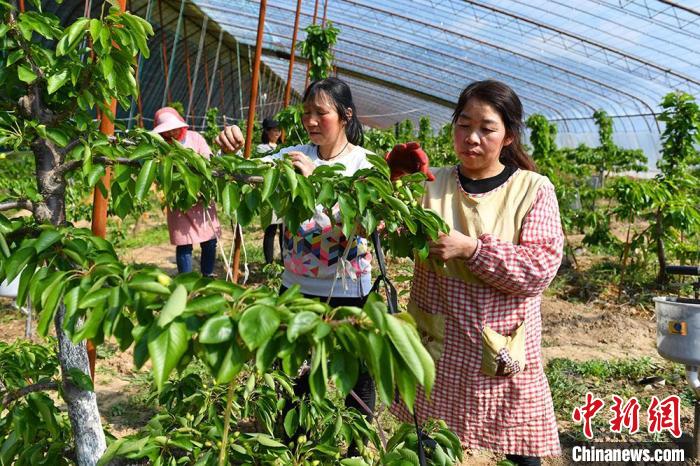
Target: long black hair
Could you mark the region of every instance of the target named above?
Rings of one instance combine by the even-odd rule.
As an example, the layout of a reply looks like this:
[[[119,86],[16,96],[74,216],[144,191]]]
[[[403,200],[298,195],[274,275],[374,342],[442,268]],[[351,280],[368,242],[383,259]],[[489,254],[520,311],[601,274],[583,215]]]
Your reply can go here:
[[[504,124],[507,136],[512,137],[512,143],[502,148],[500,161],[505,164],[514,165],[524,170],[536,171],[536,166],[533,160],[526,152],[521,141],[521,133],[523,125],[523,109],[521,101],[515,92],[508,86],[501,82],[493,80],[471,82],[461,93],[452,116],[452,122],[455,126],[459,116],[469,99],[474,98],[490,105],[498,112]]]
[[[363,130],[358,118],[356,109],[352,99],[351,91],[348,85],[340,79],[333,77],[329,77],[324,79],[312,82],[304,93],[302,101],[305,102],[313,100],[321,94],[325,94],[332,102],[341,120],[345,122],[345,132],[348,140],[351,144],[362,147],[364,140]],[[348,110],[351,110],[351,116],[348,118]]]

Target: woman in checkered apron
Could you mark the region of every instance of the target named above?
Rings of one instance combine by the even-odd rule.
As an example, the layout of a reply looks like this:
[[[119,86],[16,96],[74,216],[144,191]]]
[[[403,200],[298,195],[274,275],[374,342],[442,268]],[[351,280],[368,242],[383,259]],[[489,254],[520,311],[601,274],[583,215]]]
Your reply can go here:
[[[434,181],[427,182],[423,206],[437,211],[451,228],[450,232],[431,244],[429,260],[417,260],[412,284],[409,310],[416,319],[427,347],[436,361],[437,379],[429,400],[420,392],[415,407],[420,422],[428,418],[444,419],[460,437],[465,447],[502,453],[518,465],[540,465],[540,457],[560,455],[560,446],[550,390],[544,373],[541,352],[541,295],[555,275],[561,262],[563,238],[556,195],[549,179],[534,172],[535,165],[521,146],[522,106],[516,94],[505,84],[494,81],[474,82],[463,90],[453,114],[453,142],[460,165],[434,169]],[[420,169],[427,174],[427,158],[418,145],[404,145],[395,147],[387,158],[394,176]],[[393,411],[408,422],[411,418],[404,405],[397,403]]]

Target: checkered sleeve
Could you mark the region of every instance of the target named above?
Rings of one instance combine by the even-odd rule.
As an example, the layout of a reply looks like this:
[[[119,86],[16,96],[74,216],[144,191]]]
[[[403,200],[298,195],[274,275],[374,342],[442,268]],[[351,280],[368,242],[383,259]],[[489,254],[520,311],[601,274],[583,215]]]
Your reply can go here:
[[[505,293],[530,297],[540,295],[555,276],[562,259],[564,237],[561,225],[558,204],[554,188],[550,182],[540,187],[530,211],[524,219],[521,231],[519,244],[514,244],[486,233],[479,237],[476,253],[466,262],[472,272],[488,284]]]

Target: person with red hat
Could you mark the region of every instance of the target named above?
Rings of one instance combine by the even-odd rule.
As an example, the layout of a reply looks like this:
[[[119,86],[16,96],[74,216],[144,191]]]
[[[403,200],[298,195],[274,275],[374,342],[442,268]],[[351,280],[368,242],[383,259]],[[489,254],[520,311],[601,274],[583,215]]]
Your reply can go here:
[[[179,274],[192,271],[192,256],[193,244],[199,243],[201,248],[200,268],[202,275],[209,277],[213,276],[216,256],[217,238],[222,234],[214,203],[213,202],[205,209],[201,202],[185,212],[167,209],[167,220],[171,245],[176,245],[176,262]],[[177,141],[186,148],[190,148],[208,159],[212,152],[203,136],[195,131],[189,130],[187,124],[179,113],[173,107],[164,107],[155,112],[153,132],[157,133],[168,142]]]

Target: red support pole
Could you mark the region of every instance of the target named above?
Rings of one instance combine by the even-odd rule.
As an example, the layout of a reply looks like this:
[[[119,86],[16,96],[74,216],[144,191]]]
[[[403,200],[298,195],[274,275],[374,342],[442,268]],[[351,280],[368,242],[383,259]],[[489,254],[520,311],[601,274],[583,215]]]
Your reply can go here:
[[[328,0],[324,0],[324,5],[322,21],[322,27],[325,27],[325,25],[327,17],[327,12]]]
[[[318,8],[319,0],[315,0],[314,14],[313,15],[312,24],[314,25],[316,24]],[[307,68],[305,81],[304,88],[305,89],[307,88],[309,84],[309,80],[310,62],[307,62]]]
[[[24,0],[19,0],[19,9],[21,13],[24,13],[25,11],[25,5]]]
[[[138,122],[139,127],[142,128],[144,127],[143,122],[143,110],[141,94],[141,87],[139,70],[138,63],[137,59],[135,69],[136,77],[140,79],[137,82],[138,93],[136,103],[137,101],[138,117],[139,121]]]
[[[224,95],[224,81],[222,67],[223,69],[223,63],[222,66],[219,70],[220,90],[220,105],[219,109],[222,114],[225,112],[224,104],[225,106]]]
[[[210,97],[209,94],[210,85],[209,87],[208,63],[208,55],[206,52],[206,48],[205,46],[204,53],[204,69],[205,87],[205,91],[206,99],[208,102]]]
[[[302,0],[297,0],[297,6],[296,10],[294,27],[291,46],[290,55],[290,60],[287,79],[284,96],[283,107],[286,108],[289,104],[290,99],[291,95],[291,86],[293,74],[293,70],[295,59],[295,54],[296,44],[299,22]]]
[[[108,201],[98,188],[94,188],[94,195],[92,217],[92,233],[102,238],[106,238],[106,232]],[[95,374],[96,348],[92,341],[88,339],[87,344],[87,349],[91,375],[94,382]],[[114,122],[105,115],[101,114],[100,131],[105,135],[109,136],[114,134]],[[106,167],[105,174],[102,178],[101,182],[109,192],[111,172],[110,167]],[[113,98],[109,105],[112,115],[116,117],[117,102]],[[122,11],[125,11],[126,4],[126,0],[120,0],[119,4]]]
[[[250,158],[253,143],[252,139],[253,135],[253,129],[255,118],[255,110],[257,98],[260,66],[262,51],[262,45],[264,34],[264,25],[266,9],[266,0],[261,0],[259,12],[256,47],[255,55],[252,72],[251,92],[250,97],[248,118],[244,156],[246,159]],[[232,280],[235,284],[238,280],[239,272],[241,244],[240,227],[237,227],[236,231],[233,264],[233,276]]]
[[[165,34],[163,20],[161,0],[157,0],[160,25],[161,44],[163,64],[164,78],[168,76],[168,71],[167,48],[165,38]],[[167,88],[168,102],[172,101],[172,97],[169,84],[166,79],[165,84]]]
[[[188,44],[187,23],[186,18],[183,22],[184,30],[184,40],[185,56],[186,72],[188,88],[188,103],[192,98],[192,87],[191,72],[189,50]],[[189,116],[187,115],[183,115],[186,121],[188,120]],[[187,109],[183,112],[187,113]]]

